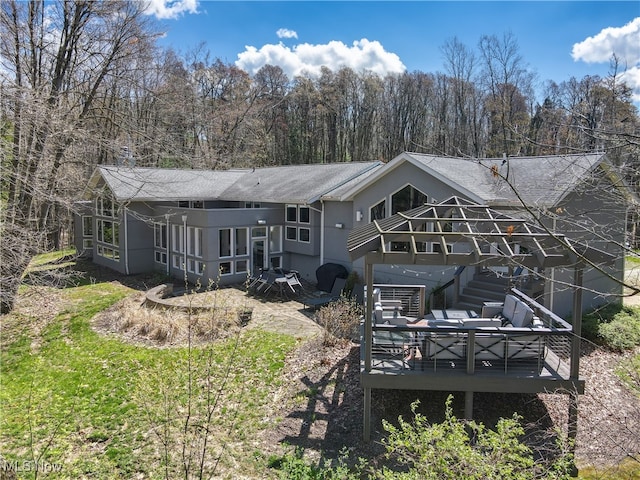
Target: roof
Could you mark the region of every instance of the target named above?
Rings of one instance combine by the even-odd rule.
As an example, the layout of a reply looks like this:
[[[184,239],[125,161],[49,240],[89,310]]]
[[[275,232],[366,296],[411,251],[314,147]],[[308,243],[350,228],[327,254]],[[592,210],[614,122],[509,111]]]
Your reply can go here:
[[[90,196],[92,190],[96,188],[102,177],[117,201],[233,200],[242,201],[250,199],[257,202],[294,203],[311,204],[326,195],[331,196],[331,192],[362,179],[382,164],[381,162],[341,163],[286,166],[241,170],[213,171],[207,170],[141,168],[118,166],[99,166],[89,182],[85,196]]]
[[[116,166],[99,166],[90,181],[87,188],[92,191],[102,177],[117,201],[164,201],[187,200],[205,200],[216,199],[247,172],[239,170],[220,171],[175,169],[139,168]]]
[[[456,197],[452,197],[438,204],[429,204],[370,223],[351,231],[348,237],[347,248],[353,261],[367,255],[372,263],[436,265],[503,265],[516,264],[531,268],[538,267],[542,268],[572,265],[583,259],[594,263],[611,262],[614,258],[611,254],[571,241],[564,235],[547,231],[541,227],[473,202]]]
[[[292,203],[311,204],[327,196],[331,196],[333,190],[340,188],[344,185],[367,176],[377,167],[382,166],[381,162],[349,162],[343,163],[297,165],[262,168],[257,168],[243,175],[221,194],[222,199],[243,201],[249,199],[260,202],[275,203]]]
[[[484,159],[446,157],[406,152],[391,160],[387,166],[350,191],[344,193],[343,199],[351,198],[366,187],[402,164],[408,162],[451,187],[462,195],[479,203],[485,203],[492,206],[519,206],[524,203],[530,206],[549,207],[557,205],[578,183],[586,178],[606,158],[603,153],[582,154]]]
[[[118,201],[207,200],[253,201],[257,202],[311,204],[319,200],[345,201],[353,199],[355,195],[407,162],[448,185],[458,194],[478,203],[498,207],[519,206],[523,203],[530,206],[554,207],[604,160],[603,153],[531,157],[511,157],[507,159],[472,159],[445,157],[406,152],[386,164],[379,162],[354,162],[284,166],[227,171],[144,168],[136,168],[120,166],[99,166],[89,184],[89,189],[97,187],[100,177],[104,180]]]

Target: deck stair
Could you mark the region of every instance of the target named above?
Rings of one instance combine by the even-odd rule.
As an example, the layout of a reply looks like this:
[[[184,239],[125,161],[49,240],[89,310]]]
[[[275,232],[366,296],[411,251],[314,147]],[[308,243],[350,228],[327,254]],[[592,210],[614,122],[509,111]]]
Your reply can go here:
[[[506,293],[509,289],[509,278],[497,275],[491,271],[482,271],[474,273],[474,278],[467,283],[461,291],[458,298],[458,302],[454,306],[455,309],[473,310],[480,314],[484,302],[497,301],[503,301]]]

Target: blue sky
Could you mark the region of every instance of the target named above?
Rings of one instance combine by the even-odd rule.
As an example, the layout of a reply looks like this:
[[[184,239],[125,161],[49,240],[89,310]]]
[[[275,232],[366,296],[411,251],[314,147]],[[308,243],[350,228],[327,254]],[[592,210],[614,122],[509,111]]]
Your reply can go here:
[[[186,0],[151,0],[149,13],[157,17],[166,33],[161,42],[163,46],[171,46],[181,53],[187,53],[203,41],[213,57],[238,66],[252,73],[266,63],[279,64],[290,77],[305,71],[312,75],[324,64],[334,70],[346,65],[356,70],[369,69],[381,73],[419,70],[432,73],[445,70],[440,49],[446,40],[454,37],[475,51],[481,35],[502,35],[510,31],[517,39],[524,62],[537,73],[539,81],[552,80],[557,82],[597,74],[605,77],[609,71],[609,59],[614,51],[627,65],[626,81],[633,87],[640,103],[640,2],[636,1],[539,1],[535,2],[489,1],[414,1],[404,2],[366,1],[344,2],[339,1],[229,2]]]

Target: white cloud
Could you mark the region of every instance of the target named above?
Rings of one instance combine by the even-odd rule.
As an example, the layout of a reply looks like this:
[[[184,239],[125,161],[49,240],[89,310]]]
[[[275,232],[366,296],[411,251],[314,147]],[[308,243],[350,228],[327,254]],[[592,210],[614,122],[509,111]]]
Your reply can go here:
[[[280,38],[298,38],[297,32],[289,29],[284,28],[280,28],[276,33],[279,39]]]
[[[619,67],[623,70],[626,66],[626,71],[620,76],[633,91],[634,101],[640,103],[640,17],[638,17],[622,27],[609,27],[604,29],[595,36],[589,37],[583,41],[573,45],[572,56],[575,61],[581,60],[590,63],[609,63],[614,52],[621,63]]]
[[[149,0],[146,13],[154,16],[159,19],[176,19],[185,13],[196,14],[198,13],[198,0]]]
[[[348,46],[339,41],[332,41],[327,44],[299,44],[291,48],[281,44],[267,44],[258,49],[252,46],[246,46],[245,51],[238,54],[237,66],[254,75],[263,66],[268,64],[280,66],[290,78],[303,74],[314,77],[319,76],[323,65],[335,72],[343,67],[348,67],[358,72],[366,70],[382,75],[390,73],[402,73],[407,69],[397,55],[386,51],[378,41],[370,41],[365,39],[353,42],[352,46]]]
[[[631,68],[628,68],[626,72],[620,77],[632,91],[632,100],[640,107],[640,66],[635,66]]]
[[[608,62],[614,52],[621,59],[630,66],[640,63],[640,16],[622,27],[609,27],[604,29],[596,35],[573,45],[572,56],[576,61],[580,60],[590,63],[597,63]]]

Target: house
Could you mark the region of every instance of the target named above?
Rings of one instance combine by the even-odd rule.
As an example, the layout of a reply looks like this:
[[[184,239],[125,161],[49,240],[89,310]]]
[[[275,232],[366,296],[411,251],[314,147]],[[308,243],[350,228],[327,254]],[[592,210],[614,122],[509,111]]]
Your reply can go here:
[[[431,202],[438,202],[454,196],[527,218],[552,232],[558,232],[609,253],[619,260],[612,266],[585,270],[583,308],[592,308],[620,295],[625,227],[625,201],[617,192],[619,183],[603,153],[490,159],[453,158],[405,152],[387,163],[378,162],[318,164],[221,171],[211,171],[99,166],[91,177],[75,225],[76,248],[92,257],[94,262],[126,274],[156,271],[193,282],[227,284],[242,283],[253,272],[272,267],[296,270],[309,281],[315,282],[315,269],[326,263],[339,263],[363,276],[365,267],[363,258],[352,260],[347,249],[347,238],[352,229]],[[431,290],[451,280],[457,265],[406,267],[387,263],[376,270],[376,283],[421,283]],[[530,272],[548,280],[536,299],[563,317],[572,311],[572,270],[560,267]],[[426,242],[423,248],[435,251],[449,247],[438,242]],[[467,268],[460,280],[463,285],[472,279],[474,268]],[[404,249],[402,242],[391,242],[390,248]],[[605,226],[606,236],[594,226]]]

